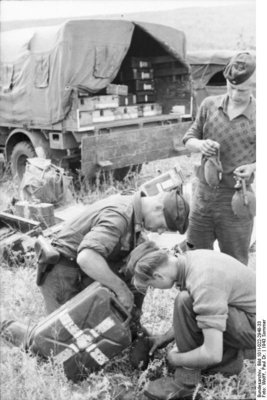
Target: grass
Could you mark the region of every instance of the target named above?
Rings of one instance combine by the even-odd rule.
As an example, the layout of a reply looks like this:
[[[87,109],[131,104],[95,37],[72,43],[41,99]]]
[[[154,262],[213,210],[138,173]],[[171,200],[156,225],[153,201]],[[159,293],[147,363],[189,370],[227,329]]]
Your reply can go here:
[[[130,364],[127,349],[108,363],[102,370],[97,373],[89,374],[86,380],[78,384],[74,384],[66,379],[62,369],[51,361],[47,363],[42,363],[34,356],[27,354],[20,348],[13,348],[1,339],[1,400],[62,400],[145,400],[142,392],[144,385],[147,381],[170,373],[165,361],[166,349],[158,352],[145,371],[133,370]],[[1,319],[16,319],[22,321],[30,326],[46,316],[41,294],[35,283],[35,276],[36,260],[31,252],[26,258],[19,253],[13,253],[8,262],[2,259],[0,263],[1,267],[0,281],[1,291],[1,304],[0,313]],[[126,180],[123,184],[115,181],[110,177],[91,188],[86,181],[80,182],[80,191],[76,195],[76,200],[90,203],[101,197],[106,196],[126,188],[131,188],[135,189],[143,182],[154,176],[160,171],[165,172],[175,164],[179,163],[183,170],[187,181],[191,179],[194,163],[198,161],[198,154],[190,157],[185,156],[174,159],[154,162],[143,166],[142,173]],[[244,367],[241,374],[227,379],[219,374],[208,377],[203,377],[195,392],[202,400],[243,399],[255,399],[255,361],[245,360]],[[167,291],[159,291],[150,289],[146,297],[143,311],[142,322],[152,335],[166,332],[172,323],[172,305],[176,294],[175,290]],[[16,186],[8,181],[4,184],[8,193],[5,201],[13,194],[17,195]],[[250,267],[255,268],[255,253],[251,253]]]
[[[165,360],[165,350],[160,350],[145,371],[133,370],[129,364],[128,349],[113,359],[98,373],[90,374],[86,380],[78,384],[74,384],[67,380],[62,370],[51,362],[42,363],[19,348],[11,347],[1,340],[1,365],[1,386],[0,397],[4,400],[143,400],[142,390],[146,381],[169,373]],[[134,19],[167,24],[185,32],[187,38],[188,50],[205,49],[232,49],[255,48],[255,4],[252,2],[247,5],[233,5],[217,8],[209,8],[179,9],[174,12],[138,14],[130,16]],[[1,296],[0,319],[18,319],[31,326],[45,316],[44,304],[39,290],[35,283],[35,260],[31,254],[26,259],[18,253],[11,253],[8,262],[0,259],[0,276]],[[141,175],[126,180],[124,184],[118,183],[110,177],[101,183],[98,179],[93,186],[86,180],[79,179],[74,196],[76,202],[91,203],[102,197],[118,192],[125,188],[137,189],[140,184],[156,175],[159,170],[166,171],[176,163],[180,163],[187,181],[192,177],[193,164],[198,161],[198,155],[189,157],[185,156],[162,161],[156,161],[143,166]],[[256,391],[255,361],[245,360],[241,374],[228,379],[219,374],[203,378],[195,393],[203,400],[215,400],[254,399]],[[172,318],[172,304],[176,292],[151,290],[146,297],[142,319],[143,323],[149,330],[151,334],[163,333],[170,327]],[[12,197],[18,197],[18,188],[12,180],[3,179],[0,183],[0,209],[6,209],[9,205]],[[255,268],[255,253],[250,253],[250,267]],[[14,27],[3,24],[2,30]],[[29,26],[30,21],[23,21],[25,27]]]

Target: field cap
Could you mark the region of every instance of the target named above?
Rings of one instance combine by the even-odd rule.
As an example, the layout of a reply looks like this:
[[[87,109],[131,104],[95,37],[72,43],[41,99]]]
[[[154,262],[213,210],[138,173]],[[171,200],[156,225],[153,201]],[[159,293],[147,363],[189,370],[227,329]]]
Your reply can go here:
[[[255,58],[251,53],[247,52],[243,52],[237,54],[233,57],[225,68],[224,72],[224,76],[230,83],[234,85],[238,85],[244,82],[250,78],[253,74],[256,68],[256,62]]]
[[[186,232],[188,225],[189,205],[185,199],[180,193],[179,190],[175,189],[166,193],[163,200],[164,214],[167,226],[170,231],[179,231],[182,235]]]

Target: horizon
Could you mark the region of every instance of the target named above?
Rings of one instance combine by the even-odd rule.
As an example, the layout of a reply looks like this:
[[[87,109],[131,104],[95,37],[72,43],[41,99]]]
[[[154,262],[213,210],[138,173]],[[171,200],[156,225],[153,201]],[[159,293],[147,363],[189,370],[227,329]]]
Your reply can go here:
[[[51,0],[47,0],[37,1],[33,0],[29,1],[22,0],[16,1],[11,0],[7,1],[1,1],[0,6],[2,22],[13,21],[31,20],[38,19],[48,19],[67,18],[71,17],[75,18],[80,17],[108,15],[128,14],[139,13],[163,11],[169,11],[181,8],[210,7],[222,7],[227,5],[257,3],[253,0],[166,0],[163,2],[160,0],[96,0],[61,0],[57,1]]]

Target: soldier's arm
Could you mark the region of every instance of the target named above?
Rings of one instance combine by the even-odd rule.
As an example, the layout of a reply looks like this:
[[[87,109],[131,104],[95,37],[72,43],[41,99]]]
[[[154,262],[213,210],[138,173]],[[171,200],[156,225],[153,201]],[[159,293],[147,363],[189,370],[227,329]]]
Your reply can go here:
[[[175,349],[171,350],[168,355],[168,360],[171,365],[178,367],[178,366],[196,369],[202,369],[219,363],[222,361],[223,351],[223,332],[216,329],[211,328],[209,329],[203,329],[204,342],[201,346],[194,349],[190,351],[182,353]]]
[[[219,143],[210,139],[202,140],[195,138],[191,138],[186,142],[185,147],[191,152],[200,152],[207,157],[212,156],[217,154],[217,149],[219,149],[220,145]]]
[[[203,139],[203,131],[205,123],[207,118],[208,110],[210,106],[210,102],[208,98],[203,100],[200,106],[195,120],[186,133],[183,138],[183,142],[186,148],[191,152],[200,152],[207,157],[209,157],[217,154],[217,150],[220,146],[218,142],[210,139]]]
[[[130,311],[133,305],[133,295],[125,283],[115,274],[112,271],[109,267],[104,257],[94,250],[85,248],[80,251],[77,257],[77,262],[82,270],[86,274],[96,281],[100,282],[102,284],[110,289],[115,292],[120,302]]]

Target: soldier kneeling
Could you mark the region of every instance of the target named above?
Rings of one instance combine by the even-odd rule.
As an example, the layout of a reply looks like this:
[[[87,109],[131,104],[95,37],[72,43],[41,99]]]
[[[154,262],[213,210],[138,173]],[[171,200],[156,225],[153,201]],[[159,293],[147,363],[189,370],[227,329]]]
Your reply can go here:
[[[151,399],[178,399],[192,396],[195,388],[200,379],[202,371],[206,373],[222,373],[228,375],[238,374],[242,368],[245,349],[255,349],[256,286],[255,281],[255,272],[232,257],[228,255],[210,250],[194,250],[183,254],[173,255],[168,251],[159,248],[155,243],[150,241],[142,244],[132,251],[128,266],[133,276],[133,283],[139,291],[144,293],[148,286],[161,289],[169,289],[175,284],[181,288],[175,300],[173,318],[173,328],[166,334],[156,339],[151,349],[151,353],[163,343],[175,338],[176,346],[168,354],[168,362],[176,368],[174,378],[166,377],[147,383],[144,394]]]

